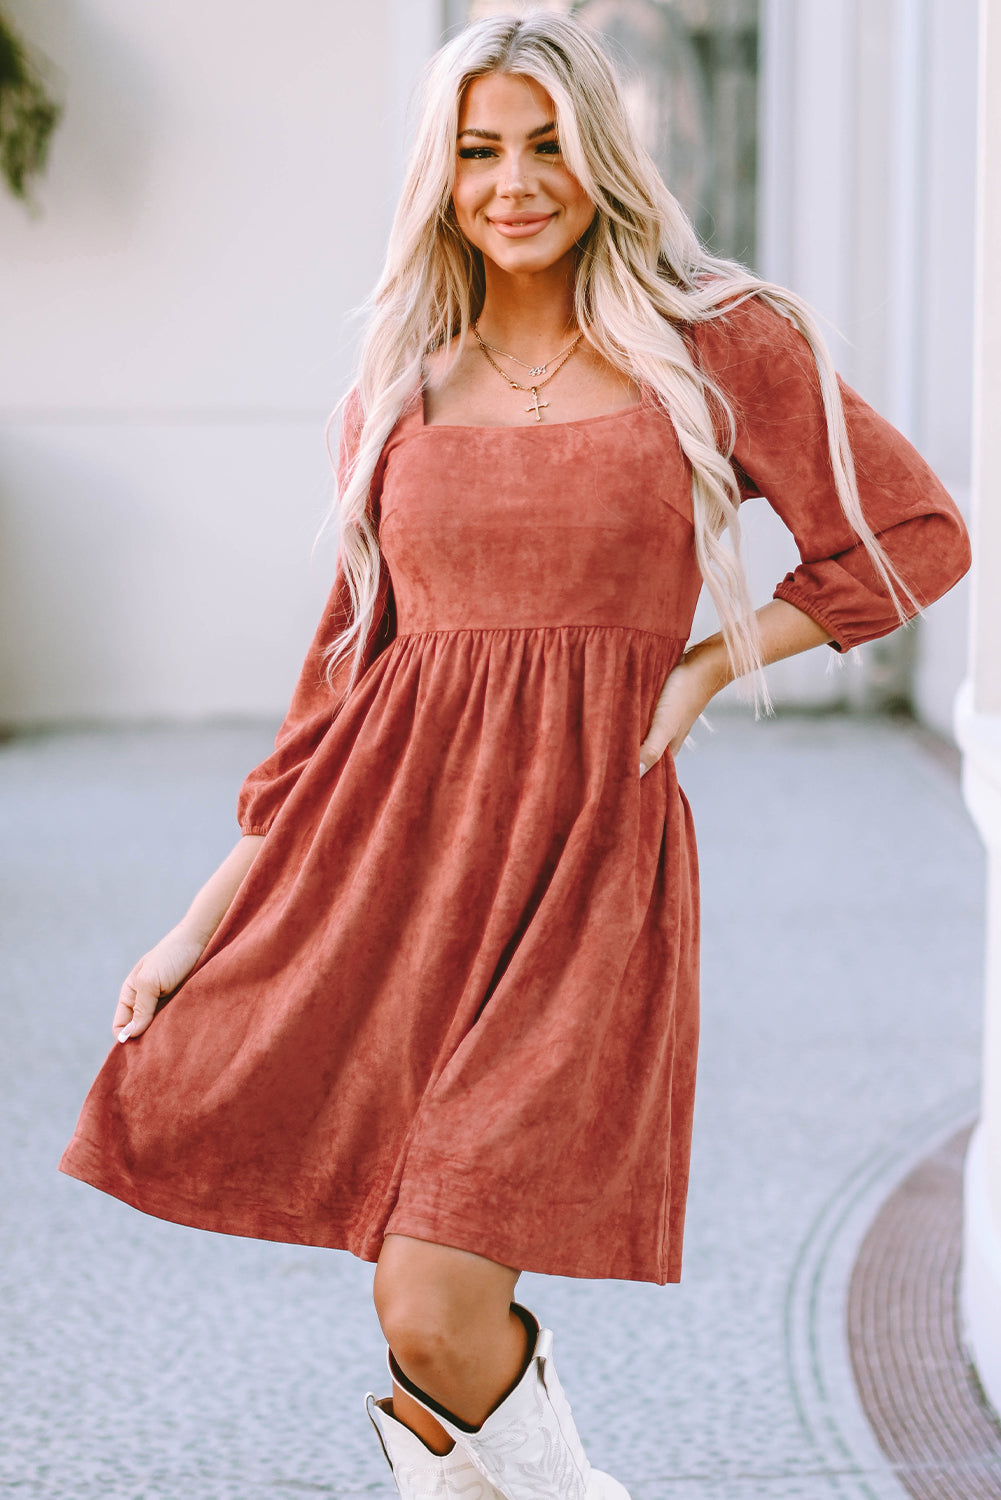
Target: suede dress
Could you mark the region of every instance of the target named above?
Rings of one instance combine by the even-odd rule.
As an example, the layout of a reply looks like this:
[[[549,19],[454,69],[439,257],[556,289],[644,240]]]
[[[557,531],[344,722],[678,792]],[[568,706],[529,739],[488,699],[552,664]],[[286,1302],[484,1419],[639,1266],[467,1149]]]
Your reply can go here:
[[[669,418],[651,397],[603,416],[514,427],[427,426],[419,390],[384,445],[369,498],[383,556],[381,587],[360,677],[342,700],[346,668],[328,684],[322,654],[349,616],[349,595],[339,575],[271,756],[247,777],[239,797],[240,828],[267,838],[196,967],[141,1037],[113,1047],[89,1094],[60,1168],[150,1214],[219,1232],[344,1249],[374,1261],[388,1232],[455,1246],[518,1269],[584,1277],[676,1282],[680,1274],[698,1039],[698,879],[693,822],[669,752],[641,779],[637,756],[663,682],[685,649],[701,584],[694,548],[690,471]],[[803,336],[755,297],[689,334],[693,355],[730,401],[737,421],[733,459],[744,496],[764,495],[794,535],[802,561],[774,592],[820,622],[841,651],[892,631],[898,615],[836,499],[816,367]],[[967,533],[953,501],[913,447],[845,385],[842,389],[864,514],[921,605],[950,588],[970,565]],[[341,463],[349,462],[360,424],[355,400],[343,425]]]

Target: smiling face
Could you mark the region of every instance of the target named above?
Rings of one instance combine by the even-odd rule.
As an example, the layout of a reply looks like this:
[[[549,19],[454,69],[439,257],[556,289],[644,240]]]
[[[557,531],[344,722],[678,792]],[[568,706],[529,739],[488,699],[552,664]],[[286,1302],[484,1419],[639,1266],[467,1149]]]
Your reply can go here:
[[[460,109],[453,202],[460,231],[497,269],[514,274],[529,274],[547,270],[567,258],[593,219],[595,207],[564,163],[557,138],[554,103],[540,83],[522,75],[496,73],[474,79],[465,90]]]

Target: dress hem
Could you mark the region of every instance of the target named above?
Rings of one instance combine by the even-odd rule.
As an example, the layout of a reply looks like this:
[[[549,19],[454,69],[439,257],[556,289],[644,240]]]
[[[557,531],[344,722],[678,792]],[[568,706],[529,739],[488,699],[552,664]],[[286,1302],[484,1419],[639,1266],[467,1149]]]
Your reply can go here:
[[[315,1219],[305,1222],[288,1213],[278,1213],[256,1204],[218,1208],[148,1182],[140,1183],[96,1148],[92,1142],[77,1134],[67,1147],[58,1165],[59,1172],[85,1183],[152,1217],[197,1229],[239,1237],[341,1250],[371,1264],[377,1261],[385,1234],[393,1233],[461,1249],[524,1272],[580,1279],[607,1279],[665,1284],[680,1282],[680,1267],[659,1268],[654,1272],[613,1258],[570,1264],[549,1256],[517,1253],[513,1244],[485,1233],[458,1216],[403,1207],[392,1211],[384,1230],[339,1224],[319,1225]]]
[[[576,1263],[574,1268],[552,1262],[550,1258],[517,1251],[513,1243],[497,1238],[495,1233],[486,1236],[459,1216],[408,1208],[395,1210],[387,1225],[385,1234],[398,1234],[467,1251],[518,1271],[580,1279],[635,1281],[663,1285],[680,1282],[680,1267],[641,1271],[633,1263],[621,1264],[613,1258]]]

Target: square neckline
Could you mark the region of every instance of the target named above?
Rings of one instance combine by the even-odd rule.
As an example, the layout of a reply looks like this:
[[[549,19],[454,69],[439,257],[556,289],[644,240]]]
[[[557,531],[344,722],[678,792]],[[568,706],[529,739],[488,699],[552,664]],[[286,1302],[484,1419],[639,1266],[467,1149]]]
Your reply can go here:
[[[423,379],[418,385],[415,396],[421,431],[443,430],[488,432],[531,431],[543,428],[570,428],[609,420],[626,414],[634,413],[651,407],[655,404],[643,395],[640,400],[605,413],[559,422],[536,422],[529,424],[428,423],[424,398],[424,384]]]

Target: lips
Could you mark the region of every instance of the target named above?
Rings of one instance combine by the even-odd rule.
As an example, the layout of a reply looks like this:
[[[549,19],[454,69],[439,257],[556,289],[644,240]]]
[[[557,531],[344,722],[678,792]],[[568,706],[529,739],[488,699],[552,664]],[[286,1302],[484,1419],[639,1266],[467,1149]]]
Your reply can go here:
[[[542,231],[555,217],[555,213],[545,214],[528,214],[503,218],[489,218],[489,222],[494,230],[506,238],[515,238],[530,237]]]

